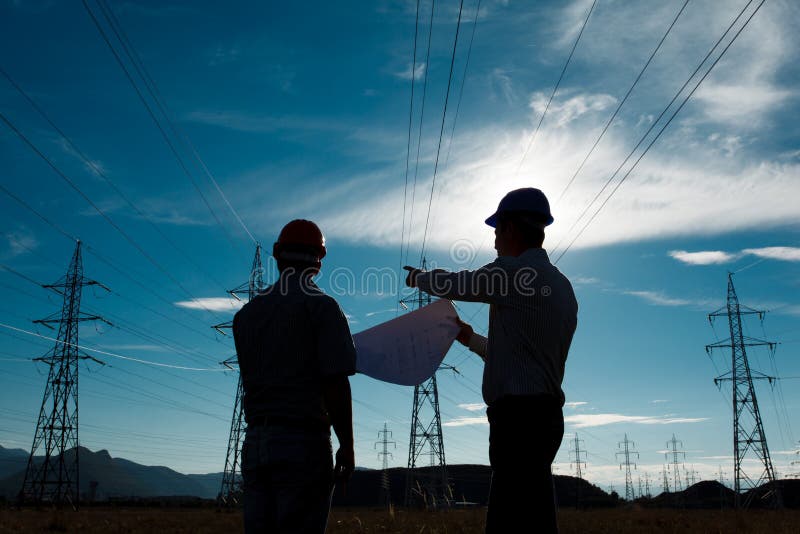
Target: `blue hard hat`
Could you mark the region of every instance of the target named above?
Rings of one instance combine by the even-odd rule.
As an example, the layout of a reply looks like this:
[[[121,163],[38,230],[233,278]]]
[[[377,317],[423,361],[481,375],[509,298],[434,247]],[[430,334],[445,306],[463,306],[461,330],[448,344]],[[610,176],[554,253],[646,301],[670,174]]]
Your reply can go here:
[[[552,224],[554,220],[550,212],[550,208],[548,200],[542,191],[536,188],[520,188],[507,193],[500,202],[496,212],[486,219],[485,223],[493,228],[496,227],[498,214],[505,212],[524,212],[541,216],[542,222],[545,226]]]

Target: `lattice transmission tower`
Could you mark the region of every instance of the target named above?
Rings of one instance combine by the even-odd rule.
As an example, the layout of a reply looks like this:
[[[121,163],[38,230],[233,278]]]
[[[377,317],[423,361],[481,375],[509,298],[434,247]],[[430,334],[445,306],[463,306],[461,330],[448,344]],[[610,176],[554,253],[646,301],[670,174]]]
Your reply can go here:
[[[426,507],[435,509],[448,506],[452,499],[448,478],[440,413],[437,381],[435,372],[430,379],[414,387],[414,397],[412,411],[404,502],[406,506],[422,504]],[[401,301],[404,307],[412,304],[419,308],[431,303],[431,296],[418,290],[409,298]],[[425,470],[420,469],[418,462],[421,455],[428,448],[432,465]],[[426,260],[422,259],[422,270],[426,270]],[[444,365],[439,368],[454,368]]]
[[[586,469],[586,459],[587,451],[581,447],[582,440],[580,440],[576,432],[574,438],[572,441],[571,448],[569,452],[572,460],[570,467],[574,466],[576,479],[576,508],[580,508],[580,494],[583,478],[582,466]]]
[[[673,434],[672,439],[667,442],[666,443],[668,449],[665,453],[665,458],[672,464],[673,484],[673,491],[678,492],[682,490],[682,486],[680,473],[681,469],[681,464],[678,459],[682,455],[685,461],[685,452],[677,448],[679,443],[682,448],[683,446],[682,441],[676,439],[675,435]]]
[[[622,447],[622,451],[616,452],[616,456],[623,455],[624,460],[620,465],[621,470],[624,464],[625,470],[625,499],[632,502],[635,498],[635,491],[632,479],[631,468],[632,463],[631,459],[634,454],[638,460],[640,454],[632,448],[635,447],[635,443],[627,438],[627,434],[625,434],[623,441],[618,443],[618,447]],[[633,463],[634,469],[636,469],[636,464]]]
[[[378,453],[378,457],[382,459],[381,488],[380,503],[388,507],[391,506],[391,496],[388,470],[389,466],[388,462],[389,458],[393,458],[392,454],[389,450],[389,445],[396,449],[396,442],[391,440],[392,432],[388,430],[387,423],[384,423],[383,430],[378,432],[378,437],[379,441],[375,442],[374,448],[381,444],[382,448]]]
[[[224,467],[222,482],[218,500],[222,504],[228,506],[239,504],[241,500],[242,490],[241,465],[241,449],[246,429],[242,405],[243,389],[241,376],[239,375]],[[261,246],[257,243],[255,254],[248,279],[248,281],[227,292],[238,301],[243,296],[249,301],[265,289],[264,280],[264,271],[261,256]],[[233,320],[216,325],[212,327],[226,336],[225,330],[231,330]],[[238,369],[237,357],[234,356],[220,363],[230,369]]]
[[[80,241],[78,241],[66,274],[58,282],[42,286],[63,296],[61,312],[33,322],[51,329],[58,325],[57,341],[49,353],[33,360],[43,362],[49,366],[48,376],[40,409],[35,433],[20,495],[22,502],[61,504],[67,503],[77,508],[80,498],[78,377],[80,360],[91,360],[104,366],[101,361],[79,350],[79,323],[86,321],[101,321],[112,325],[100,316],[81,313],[80,308],[82,289],[87,286],[96,286],[108,291],[108,288],[96,281],[84,279]]]
[[[733,273],[728,273],[727,299],[726,305],[709,315],[709,322],[713,325],[715,317],[724,317],[728,318],[729,338],[706,346],[706,351],[710,356],[714,349],[727,348],[731,350],[731,370],[715,378],[714,383],[719,387],[722,382],[731,382],[732,392],[735,507],[748,507],[755,492],[749,491],[765,483],[774,483],[776,477],[771,459],[760,413],[753,381],[763,379],[772,383],[776,378],[751,370],[747,355],[747,347],[767,346],[770,351],[775,351],[776,343],[747,336],[743,333],[742,315],[757,315],[762,322],[765,312],[740,305],[733,281]],[[771,496],[776,507],[780,505],[779,489],[775,486]],[[744,462],[749,458],[757,459],[759,467],[757,469]],[[748,496],[744,503],[741,498],[744,491]]]

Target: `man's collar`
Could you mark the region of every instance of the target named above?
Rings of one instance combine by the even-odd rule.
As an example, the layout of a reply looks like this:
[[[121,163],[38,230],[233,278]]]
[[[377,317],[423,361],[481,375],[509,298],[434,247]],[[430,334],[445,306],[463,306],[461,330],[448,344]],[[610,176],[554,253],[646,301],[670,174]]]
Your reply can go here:
[[[545,249],[541,247],[534,247],[525,250],[520,256],[521,258],[523,257],[527,259],[538,259],[545,260],[549,262],[549,258],[547,253]]]

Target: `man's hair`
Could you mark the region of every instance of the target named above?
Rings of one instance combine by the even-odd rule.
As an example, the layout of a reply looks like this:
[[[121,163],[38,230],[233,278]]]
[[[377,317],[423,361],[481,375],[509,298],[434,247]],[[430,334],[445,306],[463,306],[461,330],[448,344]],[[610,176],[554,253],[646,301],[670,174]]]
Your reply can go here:
[[[519,233],[523,242],[527,248],[537,248],[542,246],[545,235],[544,228],[548,218],[538,213],[523,211],[500,212],[497,217],[497,227],[505,229],[506,224],[511,223]]]

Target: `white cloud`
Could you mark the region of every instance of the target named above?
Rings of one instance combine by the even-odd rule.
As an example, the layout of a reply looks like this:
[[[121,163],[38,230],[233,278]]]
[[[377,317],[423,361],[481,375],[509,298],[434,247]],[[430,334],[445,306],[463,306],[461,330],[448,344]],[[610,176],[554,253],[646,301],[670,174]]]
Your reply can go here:
[[[578,276],[569,279],[573,285],[593,285],[599,283],[600,281],[599,279],[592,277],[584,277]]]
[[[535,120],[538,122],[540,116],[547,110],[547,120],[554,122],[559,126],[564,126],[571,122],[588,113],[602,111],[616,103],[616,98],[606,94],[579,94],[559,101],[560,91],[552,101],[548,109],[547,104],[549,96],[544,93],[538,92],[531,96],[530,106],[535,113]]]
[[[683,250],[674,250],[669,252],[669,256],[681,262],[693,265],[707,265],[728,263],[737,259],[738,255],[722,251],[704,251],[690,252]]]
[[[584,406],[588,404],[588,402],[584,401],[573,401],[571,402],[567,402],[565,403],[565,407],[570,408],[576,408],[580,406]]]
[[[442,423],[442,426],[449,427],[469,426],[474,425],[488,425],[488,420],[485,416],[471,417],[466,417],[459,417],[449,421]]]
[[[408,64],[405,70],[398,72],[394,73],[394,76],[401,79],[410,81],[412,78],[412,68],[413,70],[413,76],[415,80],[419,80],[424,76],[426,67],[426,63],[422,62],[415,66],[411,63]]]
[[[577,428],[604,426],[619,423],[628,423],[654,425],[660,425],[686,423],[697,423],[707,421],[709,418],[686,418],[662,416],[634,416],[619,414],[577,414],[565,416],[565,422],[570,424]]]
[[[486,409],[486,404],[482,403],[471,403],[459,404],[458,407],[465,410],[472,411],[480,411]]]
[[[11,256],[17,256],[34,250],[38,247],[39,243],[34,234],[25,228],[21,227],[16,230],[6,232],[4,236],[8,245],[8,250],[7,254]]]
[[[622,294],[639,297],[648,303],[653,305],[666,306],[684,306],[692,304],[693,301],[686,299],[670,297],[660,292],[648,291],[623,291]]]
[[[651,400],[650,403],[657,404],[661,403],[665,403],[669,402],[669,400],[663,399],[653,399],[655,400]]]
[[[741,252],[748,254],[763,258],[795,262],[800,262],[800,247],[775,246],[777,247],[769,247],[745,249]]]
[[[180,301],[173,303],[177,306],[190,309],[194,309],[216,311],[236,311],[241,308],[244,303],[235,299],[223,297],[209,297],[205,298],[197,298],[186,301]]]

